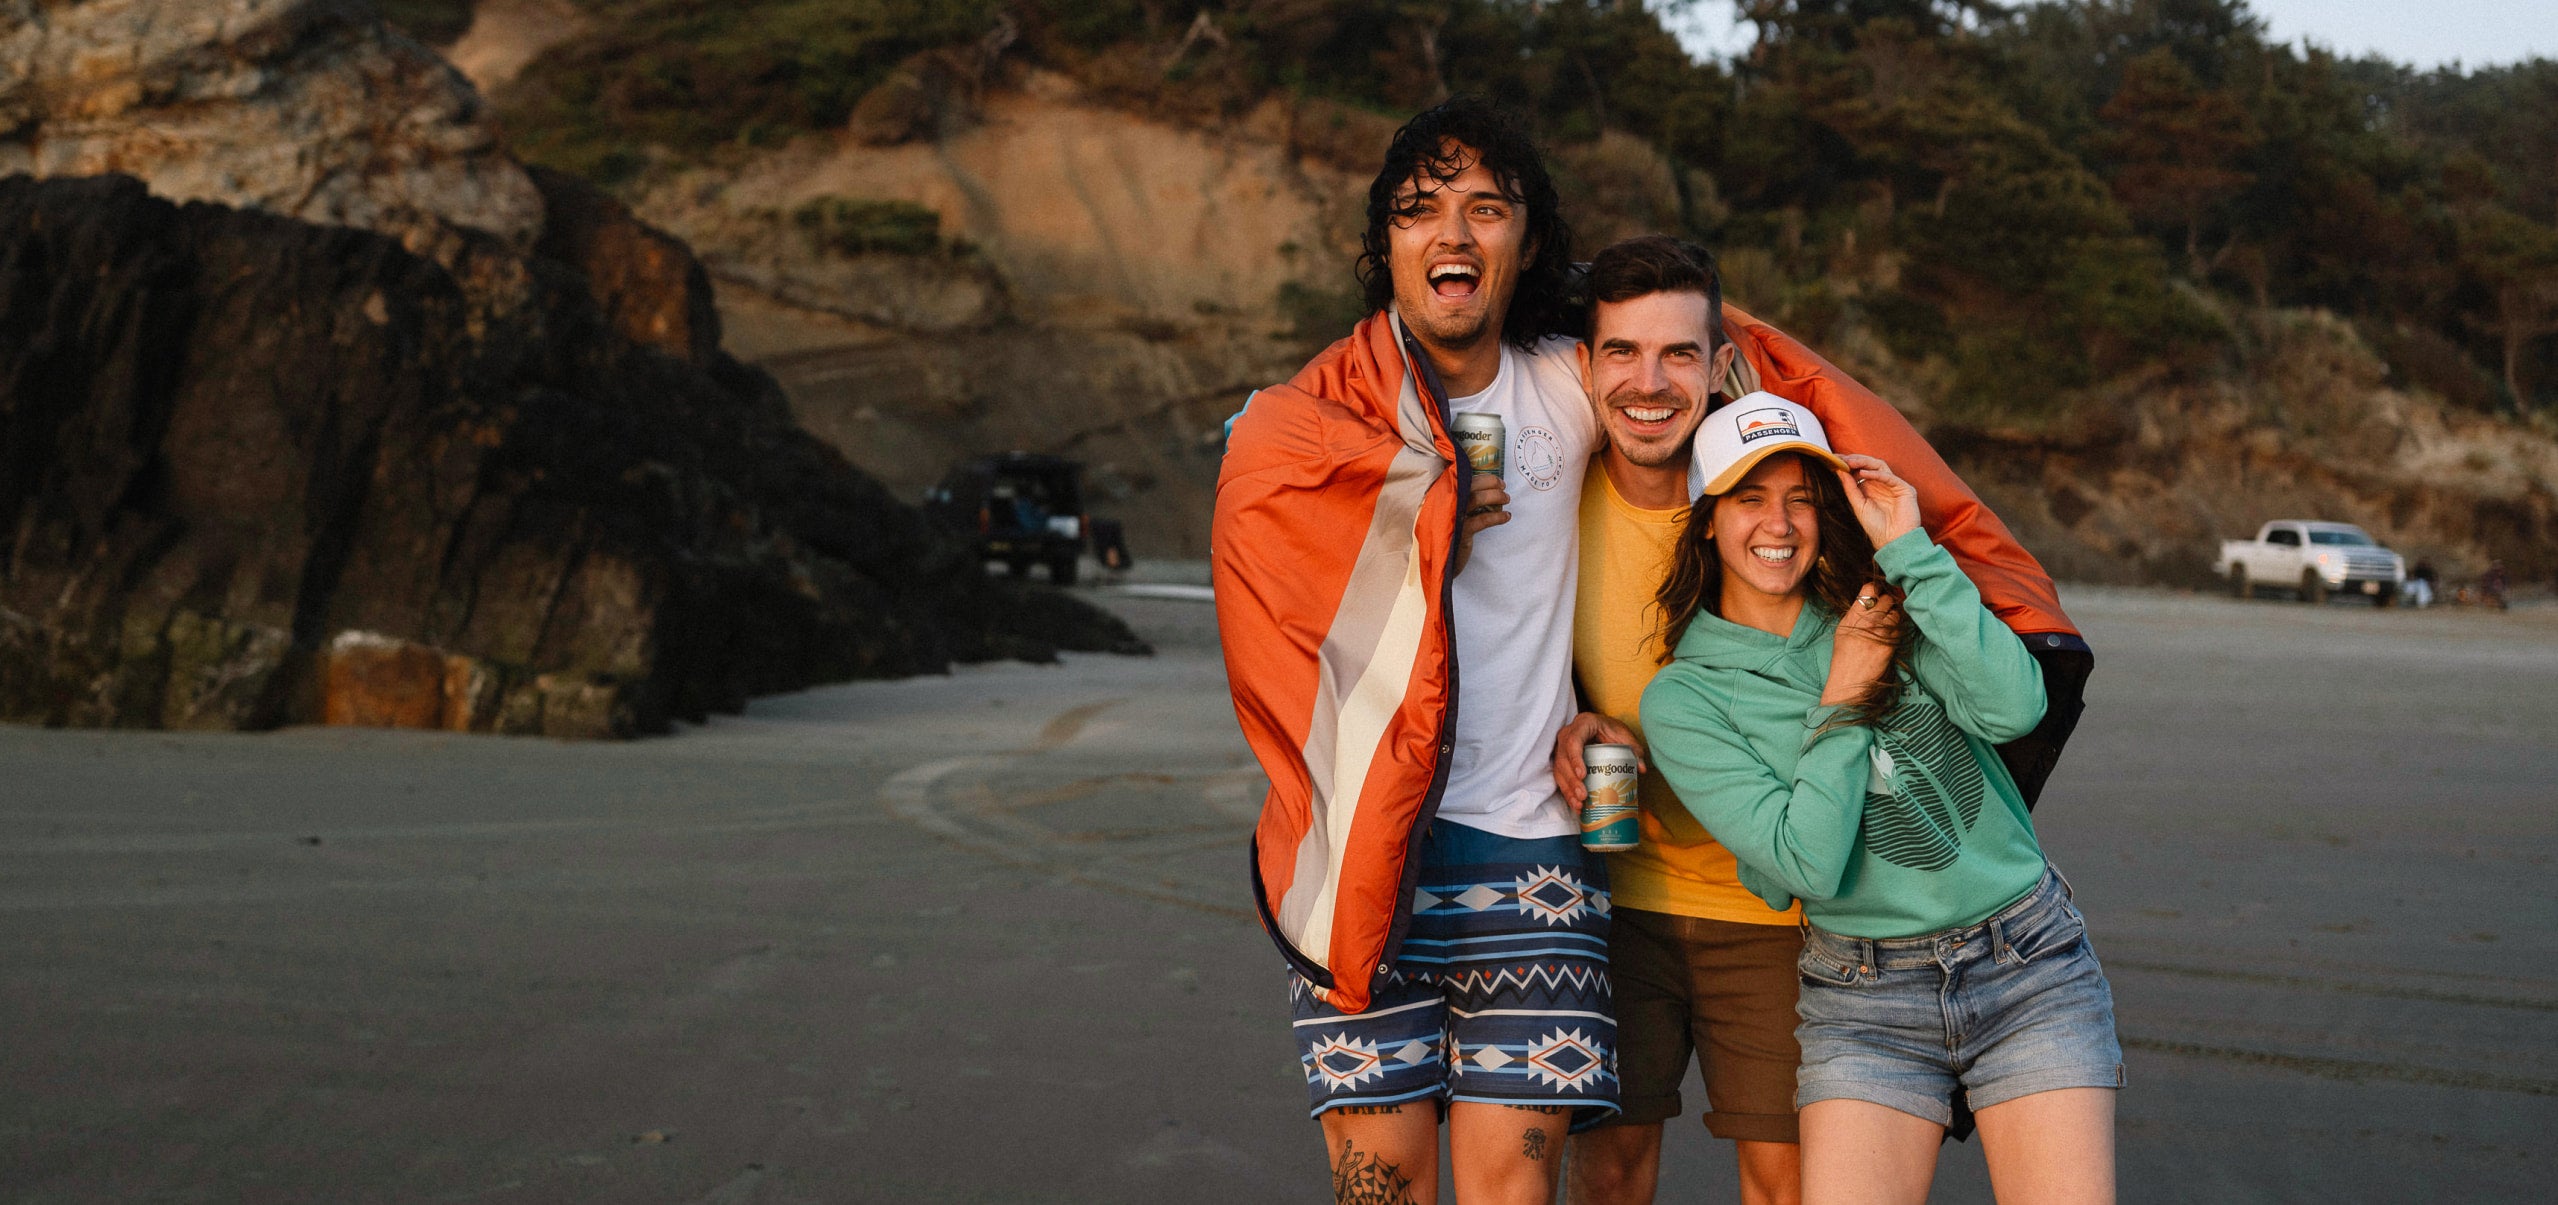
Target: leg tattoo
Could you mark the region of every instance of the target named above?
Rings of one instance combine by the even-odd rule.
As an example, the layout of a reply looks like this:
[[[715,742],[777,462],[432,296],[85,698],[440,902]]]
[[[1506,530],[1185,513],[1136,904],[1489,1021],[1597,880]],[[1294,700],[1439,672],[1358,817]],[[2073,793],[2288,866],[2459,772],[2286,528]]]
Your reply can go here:
[[[1335,1205],[1414,1205],[1410,1177],[1402,1173],[1399,1166],[1355,1149],[1351,1141],[1344,1139],[1334,1167],[1333,1188]]]
[[[1532,1161],[1540,1161],[1544,1159],[1547,1142],[1547,1135],[1543,1129],[1530,1129],[1525,1132],[1523,1152],[1526,1158]]]

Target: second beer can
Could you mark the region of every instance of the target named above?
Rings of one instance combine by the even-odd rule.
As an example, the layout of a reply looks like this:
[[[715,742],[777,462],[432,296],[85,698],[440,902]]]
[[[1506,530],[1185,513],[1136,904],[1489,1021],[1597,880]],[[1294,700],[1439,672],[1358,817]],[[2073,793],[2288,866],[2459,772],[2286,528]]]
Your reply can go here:
[[[1451,437],[1458,450],[1478,473],[1503,474],[1505,465],[1506,428],[1501,417],[1492,414],[1466,412],[1453,415],[1450,430]]]
[[[1584,747],[1585,785],[1588,795],[1581,814],[1581,841],[1584,849],[1596,852],[1615,852],[1635,848],[1640,838],[1638,791],[1639,762],[1636,750],[1629,745],[1593,743]]]

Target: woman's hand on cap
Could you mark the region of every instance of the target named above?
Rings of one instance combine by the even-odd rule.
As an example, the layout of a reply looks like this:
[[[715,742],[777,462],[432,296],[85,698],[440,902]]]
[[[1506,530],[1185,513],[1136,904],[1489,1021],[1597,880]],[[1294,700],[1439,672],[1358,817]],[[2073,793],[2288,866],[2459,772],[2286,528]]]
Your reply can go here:
[[[1849,468],[1837,472],[1852,509],[1876,549],[1921,526],[1917,489],[1893,473],[1888,464],[1877,457],[1849,453],[1840,455]]]

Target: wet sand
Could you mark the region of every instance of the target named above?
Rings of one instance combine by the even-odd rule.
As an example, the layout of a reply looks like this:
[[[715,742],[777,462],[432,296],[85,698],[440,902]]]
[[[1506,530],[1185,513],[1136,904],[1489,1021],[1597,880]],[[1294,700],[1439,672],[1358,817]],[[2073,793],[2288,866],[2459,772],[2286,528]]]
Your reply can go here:
[[[0,1200],[281,1202],[1302,1201],[1322,1199],[1321,1154],[1287,1038],[1277,961],[1249,916],[1241,844],[1261,788],[1228,712],[1205,603],[1102,592],[1163,650],[1154,659],[1083,658],[785,695],[673,737],[614,746],[325,728],[246,736],[0,730]],[[2132,1086],[2120,1100],[2125,1201],[2544,1200],[2558,1125],[2558,610],[2404,612],[2080,588],[2068,600],[2099,651],[2089,714],[2037,816],[2049,850],[2073,879],[2116,988]],[[1728,1150],[1674,1121],[1663,1200],[1731,1200]],[[1936,1200],[1987,1199],[1977,1149],[1950,1146]]]

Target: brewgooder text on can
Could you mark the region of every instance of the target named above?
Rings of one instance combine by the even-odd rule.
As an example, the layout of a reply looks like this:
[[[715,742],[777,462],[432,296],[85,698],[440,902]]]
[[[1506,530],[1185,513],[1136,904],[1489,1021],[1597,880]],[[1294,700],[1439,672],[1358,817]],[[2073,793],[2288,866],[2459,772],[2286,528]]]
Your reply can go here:
[[[1623,744],[1591,744],[1584,747],[1585,786],[1588,793],[1581,818],[1583,848],[1596,852],[1613,852],[1632,849],[1639,843],[1640,833],[1638,798],[1639,762],[1635,748]]]
[[[1482,413],[1465,412],[1454,414],[1451,424],[1450,434],[1458,449],[1476,472],[1502,475],[1505,467],[1506,426],[1500,416]]]

